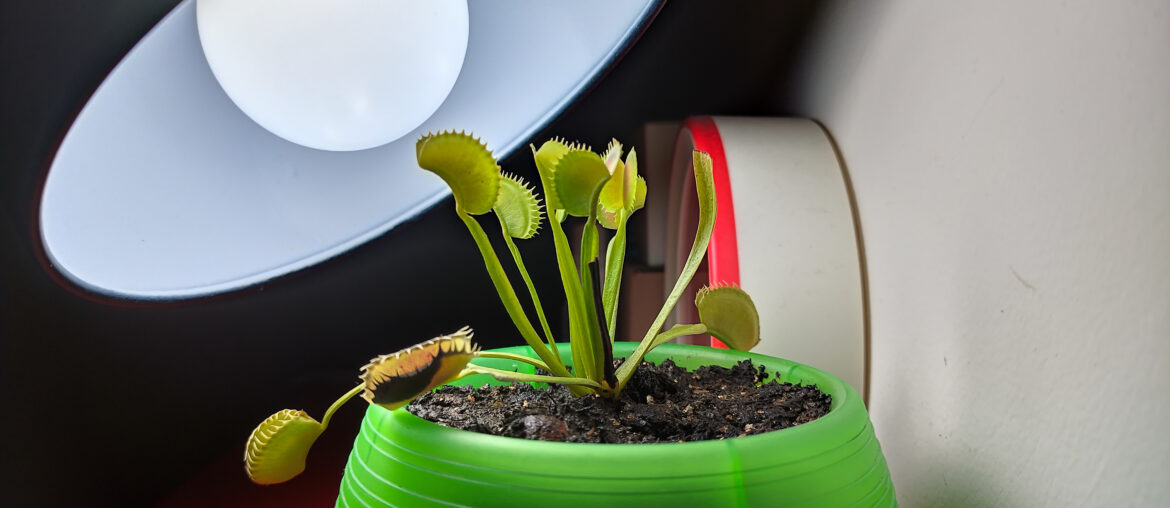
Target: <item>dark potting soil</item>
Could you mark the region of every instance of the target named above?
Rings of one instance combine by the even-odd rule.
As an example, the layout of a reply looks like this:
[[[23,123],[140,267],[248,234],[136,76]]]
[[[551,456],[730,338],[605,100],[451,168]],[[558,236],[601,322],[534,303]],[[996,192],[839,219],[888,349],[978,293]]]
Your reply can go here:
[[[760,385],[766,371],[745,360],[730,369],[716,366],[702,367],[690,373],[667,359],[660,365],[644,363],[638,368],[617,402],[591,394],[574,398],[565,387],[558,385],[538,389],[526,384],[481,387],[447,386],[421,396],[408,406],[409,411],[420,417],[446,426],[488,434],[551,441],[604,443],[644,443],[712,440],[756,434],[790,427],[815,420],[828,412],[832,398],[812,385],[800,386],[772,381]]]

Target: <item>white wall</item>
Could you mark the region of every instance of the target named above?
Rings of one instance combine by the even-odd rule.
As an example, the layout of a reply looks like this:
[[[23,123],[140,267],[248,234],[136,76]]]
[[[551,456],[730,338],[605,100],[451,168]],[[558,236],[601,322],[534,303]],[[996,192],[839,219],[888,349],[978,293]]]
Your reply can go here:
[[[816,27],[800,70],[797,95],[779,97],[779,106],[822,121],[837,140],[854,183],[868,258],[872,320],[871,412],[903,506],[1165,506],[1170,497],[1170,10],[1165,1],[1054,0],[1023,2],[832,2]]]

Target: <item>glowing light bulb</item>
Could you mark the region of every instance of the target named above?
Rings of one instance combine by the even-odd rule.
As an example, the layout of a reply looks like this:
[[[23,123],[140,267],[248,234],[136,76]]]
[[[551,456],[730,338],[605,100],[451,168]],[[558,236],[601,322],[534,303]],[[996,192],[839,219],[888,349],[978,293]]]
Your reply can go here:
[[[366,149],[386,144],[411,132],[436,111],[451,91],[462,67],[468,42],[468,10],[466,0],[197,0],[196,8],[199,38],[211,70],[228,96],[246,115],[272,133],[294,143],[323,150],[345,151]]]

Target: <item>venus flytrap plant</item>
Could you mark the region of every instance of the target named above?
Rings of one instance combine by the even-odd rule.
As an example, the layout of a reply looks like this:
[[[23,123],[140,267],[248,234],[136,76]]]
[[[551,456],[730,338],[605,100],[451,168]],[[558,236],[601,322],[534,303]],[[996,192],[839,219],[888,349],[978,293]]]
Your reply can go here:
[[[442,178],[452,190],[456,212],[470,232],[506,313],[537,358],[478,349],[469,327],[372,360],[361,370],[362,383],[333,403],[320,424],[302,411],[283,410],[263,422],[252,434],[245,453],[246,472],[258,484],[280,483],[302,472],[307,452],[338,407],[359,393],[370,403],[394,410],[441,384],[474,374],[485,374],[506,382],[563,383],[576,397],[591,393],[616,400],[648,352],[675,337],[697,334],[712,334],[734,349],[747,350],[759,342],[759,316],[748,294],[733,285],[700,289],[695,300],[701,323],[678,325],[662,332],[664,322],[697,270],[706,252],[715,221],[715,199],[710,156],[694,151],[693,164],[700,214],[696,236],[682,272],[650,328],[630,356],[615,368],[613,345],[619,292],[626,249],[627,223],[632,214],[644,206],[647,190],[645,180],[637,174],[637,156],[632,149],[623,162],[621,145],[615,139],[600,156],[584,146],[553,139],[532,150],[543,189],[543,208],[532,187],[519,177],[501,172],[495,158],[482,142],[461,131],[424,135],[415,146],[418,165]],[[536,291],[514,239],[530,239],[537,234],[546,216],[552,236],[561,284],[567,302],[572,372],[566,367]],[[541,331],[532,325],[486,233],[474,216],[495,213],[505,243],[528,292]],[[475,357],[504,359],[528,364],[549,374],[540,375],[495,369],[470,363]],[[574,257],[563,223],[571,217],[585,219],[578,251]],[[598,225],[614,231],[601,262]]]

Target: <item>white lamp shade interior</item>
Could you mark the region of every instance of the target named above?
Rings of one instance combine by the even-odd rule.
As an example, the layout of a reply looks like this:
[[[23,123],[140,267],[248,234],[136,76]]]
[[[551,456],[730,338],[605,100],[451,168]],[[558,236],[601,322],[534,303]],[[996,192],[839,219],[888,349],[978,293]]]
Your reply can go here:
[[[381,234],[449,195],[440,179],[416,167],[413,148],[417,136],[430,130],[467,129],[482,137],[501,158],[513,151],[571,102],[628,43],[655,10],[658,2],[617,0],[583,3],[555,3],[538,1],[470,2],[467,51],[460,75],[440,108],[419,126],[396,141],[367,151],[333,152],[307,148],[270,133],[238,109],[214,78],[198,40],[194,2],[184,1],[139,42],[99,87],[66,135],[50,167],[41,202],[40,225],[45,250],[55,268],[76,284],[103,294],[134,298],[188,298],[241,288],[323,261]]]

